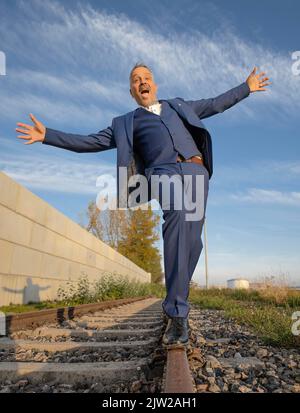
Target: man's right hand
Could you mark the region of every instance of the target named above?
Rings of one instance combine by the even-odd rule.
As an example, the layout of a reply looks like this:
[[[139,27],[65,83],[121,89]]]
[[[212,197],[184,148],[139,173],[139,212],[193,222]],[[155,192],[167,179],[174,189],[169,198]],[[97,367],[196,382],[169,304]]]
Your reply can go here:
[[[21,123],[17,123],[17,125],[25,129],[17,128],[16,127],[16,131],[25,134],[16,136],[21,139],[27,140],[29,141],[24,143],[27,144],[31,144],[37,142],[43,142],[45,138],[45,134],[46,130],[45,126],[39,121],[35,118],[33,114],[30,114],[30,117],[34,124],[33,126]]]

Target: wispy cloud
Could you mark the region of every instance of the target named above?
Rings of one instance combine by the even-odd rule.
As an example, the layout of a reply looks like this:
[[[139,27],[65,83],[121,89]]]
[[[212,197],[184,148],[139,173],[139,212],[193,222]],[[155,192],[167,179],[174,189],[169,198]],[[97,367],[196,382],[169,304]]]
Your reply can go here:
[[[214,186],[217,187],[231,186],[233,181],[236,184],[253,185],[259,181],[262,185],[271,184],[285,184],[288,182],[291,184],[299,184],[300,166],[300,162],[297,160],[287,160],[283,161],[279,160],[272,160],[268,159],[254,160],[250,159],[249,162],[245,162],[242,164],[238,163],[237,161],[233,164],[216,163],[214,176],[213,177]]]
[[[8,95],[2,100],[0,100],[0,110],[3,116],[10,120],[19,121],[32,124],[28,114],[33,112],[37,118],[45,124],[51,123],[51,125],[58,124],[65,124],[72,125],[72,130],[76,127],[83,125],[82,130],[90,130],[90,133],[95,132],[111,124],[111,118],[115,115],[111,111],[103,110],[95,104],[87,102],[84,106],[82,103],[68,100],[68,101],[41,96],[28,92],[21,94],[17,99],[15,95]]]
[[[96,194],[100,191],[96,186],[97,177],[101,175],[110,175],[115,178],[115,165],[101,161],[101,165],[94,163],[86,163],[65,159],[63,160],[48,156],[28,156],[24,155],[10,157],[6,156],[6,159],[0,161],[0,170],[12,178],[29,189],[35,189],[47,191],[51,191],[64,193],[83,194]],[[116,188],[112,188],[113,194]]]
[[[245,192],[241,192],[230,195],[231,199],[240,202],[246,202],[268,204],[276,204],[290,206],[300,206],[300,192],[285,192],[273,190],[264,189],[256,188],[250,188]]]
[[[259,204],[298,205],[297,195],[300,191],[299,181],[300,167],[299,161],[289,161],[269,160],[250,161],[243,164],[226,165],[217,163],[210,187],[209,205],[217,206],[239,202],[248,202]],[[259,182],[260,188],[256,188]]]
[[[181,96],[190,99],[195,99],[217,95],[243,81],[255,63],[270,74],[273,84],[269,92],[246,100],[239,110],[249,116],[258,114],[258,110],[253,105],[267,104],[270,111],[280,109],[280,113],[296,114],[299,109],[300,82],[291,72],[291,56],[282,54],[242,39],[229,28],[210,36],[200,31],[186,29],[185,33],[169,32],[168,34],[157,31],[123,14],[109,14],[101,10],[94,10],[90,4],[80,4],[70,9],[55,1],[32,1],[29,9],[27,2],[19,2],[19,13],[14,22],[2,19],[0,33],[8,52],[13,54],[17,50],[17,72],[8,66],[7,88],[3,92],[1,111],[6,116],[11,116],[15,105],[16,110],[40,110],[61,122],[64,119],[73,117],[75,121],[84,119],[89,123],[97,117],[101,124],[101,114],[97,107],[107,105],[111,113],[119,108],[120,112],[133,107],[133,102],[128,92],[128,73],[131,66],[136,60],[145,60],[153,67],[160,89],[160,96],[165,97]],[[16,82],[19,86],[17,96],[10,93]],[[20,40],[24,38],[24,47],[19,48]],[[113,71],[114,81],[110,78]],[[22,24],[18,24],[22,15]],[[34,70],[30,68],[34,61]],[[40,19],[41,12],[44,17]]]

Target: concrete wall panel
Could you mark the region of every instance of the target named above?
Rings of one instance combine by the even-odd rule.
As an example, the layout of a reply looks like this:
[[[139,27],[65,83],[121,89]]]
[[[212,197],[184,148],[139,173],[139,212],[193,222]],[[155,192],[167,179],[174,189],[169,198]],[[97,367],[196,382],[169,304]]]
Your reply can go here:
[[[144,282],[150,282],[151,275],[89,233],[59,211],[9,177],[4,173],[0,171],[0,305],[19,304],[43,300],[56,300],[58,287],[65,286],[68,281],[76,281],[80,277],[86,274],[91,282],[100,279],[106,272],[115,273]]]

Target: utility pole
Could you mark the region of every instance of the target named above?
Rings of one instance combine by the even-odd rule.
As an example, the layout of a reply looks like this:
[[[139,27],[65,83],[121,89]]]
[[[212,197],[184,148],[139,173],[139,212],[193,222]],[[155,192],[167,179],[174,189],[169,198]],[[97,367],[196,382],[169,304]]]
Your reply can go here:
[[[206,224],[206,218],[205,216],[204,223],[204,236],[205,254],[205,269],[206,285],[206,289],[208,289],[208,265],[207,242]]]

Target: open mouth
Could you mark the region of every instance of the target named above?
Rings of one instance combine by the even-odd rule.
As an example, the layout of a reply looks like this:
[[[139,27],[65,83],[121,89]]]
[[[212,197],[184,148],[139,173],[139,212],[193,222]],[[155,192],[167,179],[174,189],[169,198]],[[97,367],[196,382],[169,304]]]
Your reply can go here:
[[[141,93],[143,95],[147,95],[151,92],[148,90],[142,90]]]

